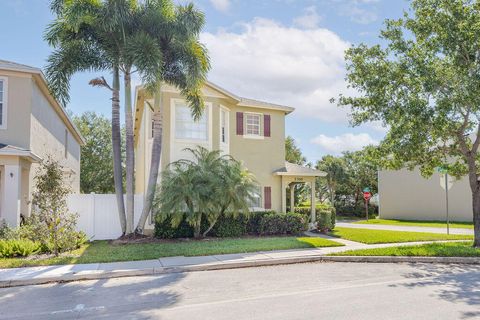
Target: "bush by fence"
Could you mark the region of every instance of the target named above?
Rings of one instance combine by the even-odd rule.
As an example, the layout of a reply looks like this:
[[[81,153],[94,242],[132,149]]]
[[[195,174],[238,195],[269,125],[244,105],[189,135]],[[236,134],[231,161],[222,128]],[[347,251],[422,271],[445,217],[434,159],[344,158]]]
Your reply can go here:
[[[209,235],[216,237],[237,237],[247,235],[292,235],[299,234],[307,229],[307,220],[302,215],[295,213],[280,214],[272,211],[267,211],[263,212],[253,212],[246,216],[240,215],[235,217],[227,215],[220,218],[212,230]],[[164,239],[193,237],[193,229],[184,219],[176,229],[171,226],[171,221],[167,219],[162,221],[157,215],[155,226],[155,237]],[[206,230],[208,226],[206,221],[202,221],[202,230]]]
[[[317,204],[316,209],[316,221],[318,230],[325,232],[331,230],[335,228],[336,218],[336,211],[334,207],[328,204]],[[311,213],[311,207],[301,206],[303,207],[296,207],[294,211],[303,216],[309,221]]]

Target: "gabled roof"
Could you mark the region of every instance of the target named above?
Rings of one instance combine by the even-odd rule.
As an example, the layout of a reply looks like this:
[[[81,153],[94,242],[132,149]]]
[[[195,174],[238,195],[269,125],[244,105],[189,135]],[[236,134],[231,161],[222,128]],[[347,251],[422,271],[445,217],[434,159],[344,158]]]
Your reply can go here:
[[[1,155],[12,156],[17,156],[24,157],[33,162],[37,162],[41,160],[41,158],[30,150],[11,145],[8,145],[0,143],[0,157]]]
[[[47,98],[54,108],[54,109],[63,121],[73,134],[73,135],[80,144],[80,145],[84,145],[85,141],[83,137],[78,129],[74,124],[70,118],[66,111],[50,93],[48,88],[48,84],[46,79],[41,69],[18,63],[0,59],[0,70],[28,73],[33,75],[39,81],[41,85],[41,89],[47,97]]]
[[[18,63],[0,59],[0,69],[7,70],[17,71],[32,72],[41,72],[41,69]]]
[[[296,164],[285,161],[285,166],[279,169],[278,169],[273,172],[275,175],[294,176],[319,176],[319,177],[328,175],[325,172]]]
[[[214,90],[235,101],[239,107],[240,106],[258,108],[263,108],[267,109],[284,111],[287,115],[295,110],[293,107],[277,104],[262,101],[243,97],[237,95],[225,89],[210,81],[206,81],[205,86],[210,88]],[[143,86],[138,86],[136,89],[138,97],[139,91],[143,91]]]

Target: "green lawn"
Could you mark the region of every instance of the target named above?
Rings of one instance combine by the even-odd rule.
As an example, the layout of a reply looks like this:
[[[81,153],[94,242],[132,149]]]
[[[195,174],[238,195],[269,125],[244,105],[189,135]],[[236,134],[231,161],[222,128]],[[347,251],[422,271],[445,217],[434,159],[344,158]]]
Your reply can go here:
[[[411,242],[420,241],[447,240],[468,240],[473,239],[473,235],[451,235],[430,233],[416,232],[393,231],[364,229],[349,228],[337,227],[330,235],[345,239],[368,244],[389,243]]]
[[[391,247],[387,248],[369,249],[353,250],[332,254],[330,255],[353,256],[427,256],[450,257],[480,257],[480,249],[473,248],[471,242],[451,242],[449,243],[437,243],[420,245],[410,246]]]
[[[107,241],[96,241],[86,244],[81,248],[66,255],[56,258],[45,258],[41,259],[23,258],[6,258],[0,259],[0,268],[6,268],[45,265],[91,263],[124,261],[145,260],[171,256],[192,256],[263,251],[305,248],[322,247],[342,246],[342,244],[326,239],[319,238],[299,237],[260,237],[256,238],[237,238],[178,241],[165,241],[153,243],[114,245]]]
[[[363,220],[353,223],[360,224],[368,224],[391,225],[408,226],[431,227],[446,228],[446,223],[441,221],[428,221],[408,220],[372,219],[367,220],[369,221]],[[450,225],[451,228],[458,228],[473,229],[473,223],[465,222],[451,222]]]

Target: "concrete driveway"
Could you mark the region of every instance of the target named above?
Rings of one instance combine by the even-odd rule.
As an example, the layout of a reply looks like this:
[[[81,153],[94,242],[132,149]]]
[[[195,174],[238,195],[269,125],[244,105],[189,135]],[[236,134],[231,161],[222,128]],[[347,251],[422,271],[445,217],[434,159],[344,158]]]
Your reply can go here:
[[[401,231],[418,232],[437,233],[446,234],[446,228],[428,227],[404,226],[391,225],[371,224],[358,224],[346,222],[337,222],[335,226],[342,227],[362,229],[382,230]],[[450,228],[450,234],[465,235],[473,235],[474,233],[473,229],[461,228]]]
[[[480,266],[419,264],[312,263],[294,265],[171,274],[153,277],[135,277],[0,289],[1,319],[183,319],[188,320],[205,319],[372,319],[480,319]]]

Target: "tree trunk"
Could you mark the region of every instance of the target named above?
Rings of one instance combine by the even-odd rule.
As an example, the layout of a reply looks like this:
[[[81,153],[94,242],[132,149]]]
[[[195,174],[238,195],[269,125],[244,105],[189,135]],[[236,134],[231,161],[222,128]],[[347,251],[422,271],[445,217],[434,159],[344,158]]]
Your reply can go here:
[[[117,67],[114,67],[113,72],[112,95],[112,139],[113,157],[115,190],[117,202],[117,208],[123,236],[126,231],[126,221],[123,191],[122,159],[121,148],[120,110],[120,101],[119,96],[120,86],[119,71]]]
[[[199,216],[195,222],[194,225],[194,237],[195,239],[199,239],[201,234],[201,224],[202,216],[200,213]]]
[[[162,121],[161,96],[160,87],[155,90],[154,99],[153,124],[153,139],[150,169],[147,190],[143,210],[136,229],[136,233],[143,234],[147,218],[151,211],[153,201],[156,190],[158,178],[162,147]]]
[[[126,234],[129,234],[133,232],[134,224],[134,135],[133,120],[132,109],[131,86],[131,76],[130,71],[125,71],[124,75],[125,97],[125,123],[126,145]]]
[[[477,188],[476,192],[472,192],[473,208],[473,213],[474,233],[474,242],[473,246],[476,248],[480,248],[480,190]]]

